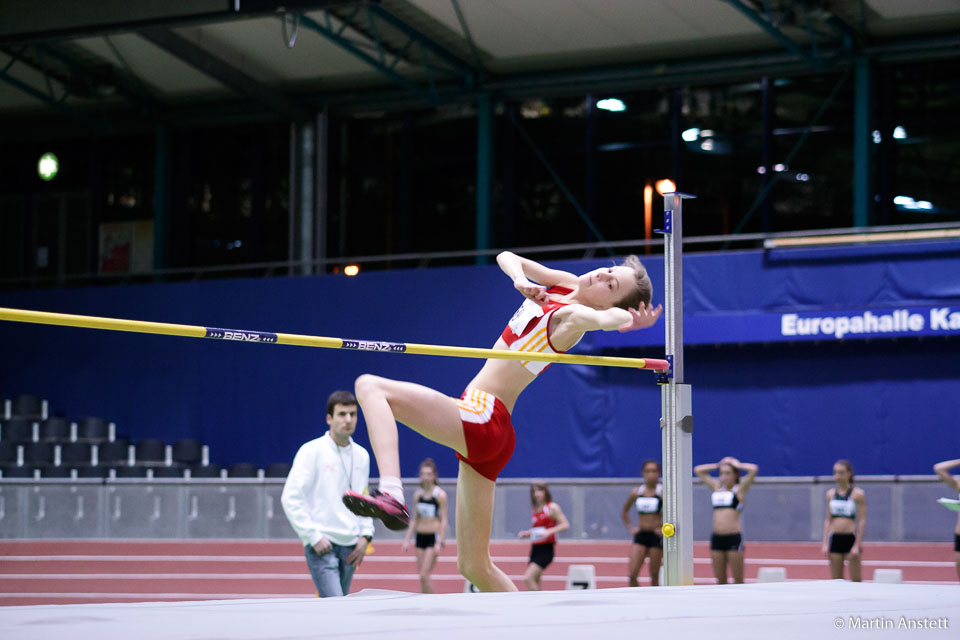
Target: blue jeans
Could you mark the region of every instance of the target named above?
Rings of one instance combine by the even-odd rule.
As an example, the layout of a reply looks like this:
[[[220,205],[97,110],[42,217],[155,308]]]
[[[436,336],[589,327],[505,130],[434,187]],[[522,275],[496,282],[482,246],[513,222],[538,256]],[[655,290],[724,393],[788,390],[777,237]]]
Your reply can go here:
[[[322,555],[318,555],[312,546],[305,546],[305,555],[307,564],[320,598],[326,597],[341,596],[349,593],[351,583],[355,568],[345,561],[355,547],[332,544],[331,550]]]

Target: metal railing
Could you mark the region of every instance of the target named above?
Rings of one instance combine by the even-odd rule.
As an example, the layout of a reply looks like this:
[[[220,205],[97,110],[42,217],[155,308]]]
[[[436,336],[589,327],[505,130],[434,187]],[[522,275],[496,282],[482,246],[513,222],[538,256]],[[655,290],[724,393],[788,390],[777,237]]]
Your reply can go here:
[[[0,479],[0,539],[73,538],[247,539],[296,539],[279,503],[284,479],[176,479],[40,480]],[[957,515],[935,503],[937,498],[952,494],[935,476],[858,476],[856,484],[865,490],[867,505],[866,539],[870,541],[952,541]],[[745,541],[820,541],[826,509],[825,493],[833,484],[833,476],[759,477],[745,498],[741,521]],[[547,478],[554,500],[562,507],[572,526],[562,537],[579,540],[627,541],[629,537],[620,513],[632,489],[643,483],[641,478],[591,479]],[[517,532],[530,526],[530,479],[500,479],[497,484],[492,531],[493,539],[516,539]],[[709,489],[694,479],[693,494],[693,539],[706,540],[711,534],[712,512]],[[444,478],[439,483],[448,493],[452,536],[456,503],[456,479]],[[405,534],[377,526],[377,539],[399,539]],[[418,479],[410,478],[405,481],[409,501]]]
[[[0,278],[0,288],[15,289],[55,286],[69,286],[147,283],[157,281],[188,281],[240,277],[278,277],[292,275],[317,275],[327,273],[329,268],[352,264],[363,265],[373,268],[423,268],[442,265],[473,264],[477,259],[493,257],[505,249],[487,249],[348,256],[296,261],[276,261],[197,267],[178,267],[126,273],[84,273]],[[733,245],[737,248],[773,248],[778,240],[837,235],[852,236],[845,241],[854,245],[859,234],[898,233],[960,229],[960,222],[846,228],[768,233],[721,234],[683,237],[683,246],[702,251],[717,250]],[[509,250],[527,256],[538,256],[555,259],[590,259],[609,248],[626,252],[650,250],[660,254],[664,241],[660,238],[601,242],[590,242],[516,247]],[[935,241],[943,238],[917,238],[917,241]]]

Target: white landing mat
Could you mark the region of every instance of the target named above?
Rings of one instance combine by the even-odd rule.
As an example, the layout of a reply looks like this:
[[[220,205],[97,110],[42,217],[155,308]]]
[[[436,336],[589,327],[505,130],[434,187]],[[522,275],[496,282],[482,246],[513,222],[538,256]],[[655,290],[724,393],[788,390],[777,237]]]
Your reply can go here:
[[[274,640],[380,638],[387,640],[529,640],[651,638],[659,640],[743,638],[825,640],[857,637],[951,639],[960,638],[960,585],[914,585],[811,581],[760,584],[532,592],[505,594],[447,594],[425,595],[391,591],[366,590],[343,598],[31,606],[0,608],[0,638],[7,640],[229,640]]]

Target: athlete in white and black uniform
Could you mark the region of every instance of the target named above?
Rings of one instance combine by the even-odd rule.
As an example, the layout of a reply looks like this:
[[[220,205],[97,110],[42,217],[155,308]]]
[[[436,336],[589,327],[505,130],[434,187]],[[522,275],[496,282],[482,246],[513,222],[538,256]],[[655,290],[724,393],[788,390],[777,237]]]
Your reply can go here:
[[[861,582],[861,548],[866,518],[865,494],[862,489],[854,486],[854,470],[849,460],[838,460],[833,468],[836,487],[826,491],[826,513],[822,551],[829,558],[831,579],[843,579],[844,560],[848,560],[850,581]]]
[[[758,469],[757,464],[743,463],[732,457],[725,457],[719,463],[699,465],[695,466],[695,472],[704,484],[712,489],[711,501],[713,506],[713,533],[711,539],[711,557],[714,573],[719,584],[726,584],[728,566],[734,583],[744,583],[744,562],[743,547],[739,516],[746,493],[757,475]],[[708,475],[712,470],[718,470],[719,480]],[[746,475],[741,478],[741,471],[746,471]]]
[[[659,586],[659,571],[662,560],[662,539],[661,535],[662,515],[662,487],[660,483],[660,462],[649,458],[643,465],[644,484],[631,491],[622,510],[622,518],[625,525],[633,536],[633,541],[628,562],[628,580],[630,586],[639,586],[638,576],[646,558],[649,557],[649,571],[651,586]],[[631,521],[630,512],[636,509],[638,520],[636,528]]]
[[[404,552],[409,548],[411,536],[415,534],[415,544],[418,570],[422,593],[434,593],[431,575],[439,553],[443,548],[447,527],[448,498],[446,492],[436,484],[438,474],[436,464],[430,457],[421,462],[419,470],[420,486],[415,492],[414,497],[415,508],[412,515],[411,522],[402,546]]]
[[[960,466],[960,459],[954,459],[941,462],[935,465],[934,469],[940,480],[949,486],[954,491],[960,493],[960,479],[956,476],[951,475],[949,471]],[[960,514],[959,512],[954,532],[955,536],[954,545],[955,561],[958,577],[960,579]]]

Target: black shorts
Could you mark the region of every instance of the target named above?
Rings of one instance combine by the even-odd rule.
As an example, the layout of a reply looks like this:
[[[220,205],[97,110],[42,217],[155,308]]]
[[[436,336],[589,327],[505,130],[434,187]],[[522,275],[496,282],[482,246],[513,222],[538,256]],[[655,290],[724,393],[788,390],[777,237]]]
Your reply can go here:
[[[425,534],[423,533],[416,533],[416,548],[423,549],[434,547],[436,543],[436,535],[432,533]]]
[[[633,543],[650,548],[663,548],[662,536],[651,530],[640,530],[633,536]]]
[[[552,562],[554,558],[554,543],[549,543],[535,544],[531,545],[530,562],[537,565],[545,570]]]
[[[730,534],[718,534],[714,533],[711,537],[711,551],[743,551],[742,537],[740,533]]]
[[[856,539],[855,534],[849,533],[831,533],[829,540],[829,552],[843,554],[849,553],[853,546]]]
[[[954,548],[955,552],[960,553],[960,534],[955,534],[955,546]]]

